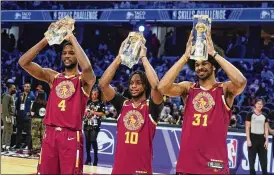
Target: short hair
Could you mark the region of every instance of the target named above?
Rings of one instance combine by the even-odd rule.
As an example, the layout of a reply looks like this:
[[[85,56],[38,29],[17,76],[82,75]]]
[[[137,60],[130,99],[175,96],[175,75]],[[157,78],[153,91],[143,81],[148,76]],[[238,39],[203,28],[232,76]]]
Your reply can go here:
[[[128,82],[128,87],[130,84],[130,82],[132,78],[135,74],[138,74],[140,77],[143,85],[145,86],[146,98],[149,98],[151,90],[151,87],[148,80],[146,75],[145,72],[139,70],[134,72],[130,75]]]
[[[214,56],[208,55],[208,62],[209,62],[216,68],[215,71],[215,77],[217,73],[219,68],[220,68],[220,66],[218,62],[212,57]],[[213,43],[216,53],[217,51],[219,55],[223,57],[225,57],[225,55],[223,49],[214,44]],[[189,59],[187,63],[190,69],[194,72],[195,72],[195,60]]]
[[[9,84],[7,85],[8,89],[12,88],[14,85],[15,87],[15,85],[11,83],[12,84]]]
[[[256,98],[255,100],[254,107],[256,103],[260,101],[264,104],[263,105],[265,104],[265,100],[262,98]]]
[[[62,46],[62,50],[60,51],[63,51],[66,46],[69,45],[73,46],[71,42],[67,41],[65,42],[64,42]]]

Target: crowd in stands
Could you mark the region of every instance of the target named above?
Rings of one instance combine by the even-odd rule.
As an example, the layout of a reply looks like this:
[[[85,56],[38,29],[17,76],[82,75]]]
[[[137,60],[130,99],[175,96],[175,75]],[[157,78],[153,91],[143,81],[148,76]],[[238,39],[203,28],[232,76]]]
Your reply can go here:
[[[269,52],[267,57],[263,50],[258,60],[250,62],[240,58],[236,61],[231,61],[245,76],[248,80],[248,84],[242,94],[235,99],[233,117],[238,121],[232,125],[238,128],[243,128],[245,117],[252,108],[256,97],[263,97],[267,103],[263,110],[273,116],[274,102],[274,77],[273,50]],[[13,83],[17,86],[18,92],[22,91],[24,82],[30,82],[33,90],[40,84],[47,94],[49,92],[49,88],[47,84],[33,78],[18,65],[18,60],[23,53],[28,49],[22,46],[26,44],[27,40],[19,40],[15,45],[14,36],[7,34],[5,30],[1,35],[2,39],[2,43],[9,43],[2,46],[1,55],[1,73],[2,77],[1,80],[2,94],[5,90],[8,83]],[[90,59],[93,69],[97,77],[100,78],[106,69],[116,56],[118,50],[116,47],[112,47],[113,41],[109,39],[113,36],[109,36],[107,40],[100,40],[99,42],[95,42],[95,46],[91,48],[86,46],[84,49]],[[150,62],[153,66],[160,80],[169,69],[178,59],[165,59],[162,55],[159,59],[157,56],[159,41],[156,36],[150,32],[146,39],[147,39],[148,57]],[[161,114],[160,119],[161,122],[173,124],[179,124],[183,121],[184,105],[180,98],[172,98],[166,97],[165,102],[165,106]],[[38,54],[37,58],[33,60],[43,67],[51,68],[60,72],[62,71],[62,62],[60,58],[60,51],[56,46],[46,48]],[[116,74],[112,83],[118,92],[127,96],[128,92],[126,88],[127,86],[129,76],[134,70],[144,69],[140,62],[139,64],[130,69],[125,66],[121,66],[116,73]],[[175,82],[180,82],[185,80],[192,81],[197,81],[195,74],[185,65]],[[117,113],[115,109],[111,106],[107,104],[106,108],[107,118],[113,118]],[[219,70],[217,74],[217,81],[227,81],[228,78],[223,70]]]
[[[1,9],[4,10],[54,10],[61,9],[59,10],[68,9],[135,9],[153,9],[158,8],[162,9],[189,8],[253,8],[264,7],[262,8],[270,7],[274,7],[274,2],[256,2],[248,3],[243,1],[241,2],[221,2],[223,3],[215,2],[209,2],[187,1],[129,1],[124,1],[118,2],[104,1],[104,3],[97,1],[42,1],[38,0],[36,1],[1,1]]]

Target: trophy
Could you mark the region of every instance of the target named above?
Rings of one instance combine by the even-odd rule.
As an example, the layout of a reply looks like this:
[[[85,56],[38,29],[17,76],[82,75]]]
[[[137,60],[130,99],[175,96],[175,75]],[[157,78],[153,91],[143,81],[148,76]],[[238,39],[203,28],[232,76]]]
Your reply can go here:
[[[49,44],[50,45],[57,44],[61,44],[64,40],[68,33],[73,31],[74,30],[74,26],[75,20],[73,19],[69,16],[65,16],[64,18],[57,21],[58,22],[53,23],[49,26],[48,31],[44,34]]]
[[[208,31],[210,31],[211,27],[211,19],[207,16],[209,15],[194,15],[193,28],[193,37],[192,46],[191,50],[190,59],[197,60],[207,60],[208,58],[207,42],[206,37]]]
[[[124,45],[121,49],[119,54],[121,55],[122,63],[122,64],[128,66],[126,67],[132,68],[133,66],[134,65],[138,63],[139,59],[139,55],[141,50],[141,46],[145,44],[146,41],[143,35],[143,33],[139,32],[130,32],[128,36],[127,44],[126,42]]]

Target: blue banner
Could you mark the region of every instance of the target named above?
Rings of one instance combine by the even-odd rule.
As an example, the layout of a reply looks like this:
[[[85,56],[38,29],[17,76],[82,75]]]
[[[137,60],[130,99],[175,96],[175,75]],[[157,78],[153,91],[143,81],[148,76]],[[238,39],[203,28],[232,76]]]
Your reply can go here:
[[[274,8],[219,8],[213,9],[206,8],[208,9],[104,9],[96,10],[98,9],[90,10],[83,9],[81,10],[5,10],[1,11],[1,22],[50,22],[55,21],[67,15],[71,16],[73,18],[79,22],[110,22],[108,21],[117,22],[128,22],[131,20],[144,20],[150,22],[192,22],[193,15],[198,14],[206,14],[210,16],[214,22],[269,22],[274,21]]]
[[[154,149],[153,158],[153,172],[158,173],[171,174],[175,174],[177,159],[180,147],[181,128],[168,127],[164,127],[158,126],[156,132],[153,144]],[[249,174],[249,170],[248,155],[247,145],[245,133],[233,132],[228,132],[227,142],[229,162],[230,170],[232,174]],[[99,134],[97,139],[98,143],[99,157],[99,166],[112,167],[114,159],[115,150],[116,142],[116,123],[107,123],[103,122],[101,131]],[[267,169],[269,174],[274,174],[274,163],[272,155],[272,140],[270,137],[268,148],[268,164]],[[261,173],[261,169],[259,163],[258,156],[256,157],[255,167],[256,171]]]

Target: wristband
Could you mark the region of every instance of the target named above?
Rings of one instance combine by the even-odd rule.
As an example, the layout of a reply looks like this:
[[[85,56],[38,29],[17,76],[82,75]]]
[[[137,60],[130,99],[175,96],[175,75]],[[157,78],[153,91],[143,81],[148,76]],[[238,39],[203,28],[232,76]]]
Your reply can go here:
[[[184,55],[183,54],[183,59],[186,63],[188,61],[187,57]]]
[[[218,54],[219,53],[215,51],[213,58],[215,59],[215,58]]]

